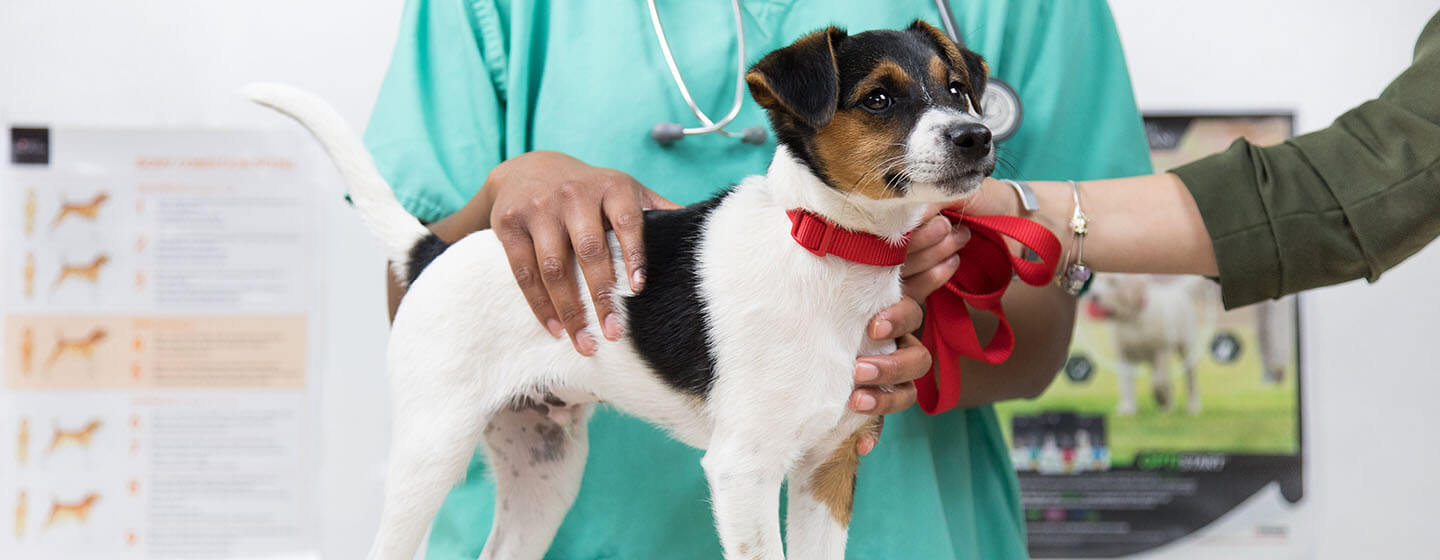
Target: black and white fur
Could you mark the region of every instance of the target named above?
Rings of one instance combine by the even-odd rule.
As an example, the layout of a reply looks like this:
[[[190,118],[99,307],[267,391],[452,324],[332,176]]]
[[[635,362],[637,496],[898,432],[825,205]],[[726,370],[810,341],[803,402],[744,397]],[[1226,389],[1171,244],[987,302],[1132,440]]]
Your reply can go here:
[[[751,72],[752,91],[769,110],[781,142],[766,175],[749,177],[712,200],[675,211],[647,211],[644,231],[649,275],[644,292],[631,291],[614,237],[609,238],[618,276],[613,296],[629,337],[613,343],[597,333],[594,357],[583,357],[537,324],[508,268],[503,248],[491,231],[476,232],[450,246],[439,240],[401,207],[356,137],[324,101],[286,86],[254,85],[246,91],[253,99],[299,120],[321,141],[342,173],[359,216],[382,243],[396,276],[410,284],[393,323],[387,363],[392,389],[394,424],[383,516],[370,558],[410,559],[447,492],[460,479],[476,445],[482,445],[498,490],[495,520],[481,559],[536,559],[542,557],[577,494],[588,451],[587,420],[592,404],[604,402],[663,427],[681,441],[707,451],[701,464],[710,485],[717,528],[727,558],[782,558],[778,489],[789,478],[788,549],[791,558],[843,558],[851,494],[819,487],[838,480],[854,489],[853,437],[871,418],[846,410],[856,356],[891,352],[895,344],[870,342],[863,334],[870,317],[901,299],[899,267],[880,267],[815,256],[791,240],[787,210],[803,207],[844,227],[898,240],[920,222],[928,205],[967,197],[994,168],[987,129],[981,146],[974,145],[978,117],[969,105],[984,86],[979,58],[919,22],[906,31],[876,31],[851,36],[830,27],[762,59]],[[908,90],[890,92],[896,102],[885,111],[855,115],[879,124],[902,122],[894,141],[904,156],[886,165],[886,198],[860,196],[825,178],[832,163],[820,160],[809,142],[837,111],[857,110],[849,87],[882,57],[918,74]],[[960,94],[924,80],[925,62],[948,52],[958,83],[966,90]],[[962,128],[972,145],[957,149]]]

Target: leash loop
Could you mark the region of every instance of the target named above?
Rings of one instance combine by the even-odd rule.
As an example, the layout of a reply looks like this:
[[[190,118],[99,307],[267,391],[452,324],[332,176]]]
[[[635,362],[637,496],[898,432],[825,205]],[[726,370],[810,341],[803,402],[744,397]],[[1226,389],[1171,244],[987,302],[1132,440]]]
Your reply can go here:
[[[972,237],[959,252],[960,266],[950,280],[926,299],[927,311],[923,332],[923,342],[934,358],[935,367],[916,382],[918,404],[927,414],[934,415],[953,409],[958,405],[961,385],[960,357],[965,357],[995,365],[1009,358],[1014,349],[1014,335],[1002,305],[1002,298],[1013,277],[1018,277],[1029,285],[1042,286],[1051,281],[1060,255],[1060,241],[1046,228],[1030,220],[1008,216],[968,216],[953,210],[946,210],[941,212],[953,223],[965,224],[971,230]],[[1000,323],[988,344],[981,345],[970,315],[971,307],[994,314]],[[1040,256],[1039,262],[1028,261],[1009,252],[1004,237],[1013,239]]]

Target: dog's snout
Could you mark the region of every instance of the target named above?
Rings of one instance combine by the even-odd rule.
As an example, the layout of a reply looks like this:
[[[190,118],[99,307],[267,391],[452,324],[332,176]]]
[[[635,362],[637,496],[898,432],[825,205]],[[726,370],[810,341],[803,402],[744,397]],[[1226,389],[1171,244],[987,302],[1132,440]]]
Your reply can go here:
[[[992,142],[992,134],[989,128],[982,124],[976,123],[966,123],[955,127],[948,132],[949,139],[963,156],[978,159],[987,156],[991,150]]]

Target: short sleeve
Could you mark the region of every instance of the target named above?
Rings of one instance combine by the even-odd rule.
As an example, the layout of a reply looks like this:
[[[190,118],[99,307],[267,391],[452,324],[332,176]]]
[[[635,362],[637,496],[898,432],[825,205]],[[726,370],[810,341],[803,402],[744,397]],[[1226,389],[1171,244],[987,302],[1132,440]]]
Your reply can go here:
[[[461,208],[478,190],[490,170],[504,159],[503,77],[505,60],[501,21],[492,4],[481,0],[409,0],[404,9],[400,33],[365,134],[365,143],[404,206],[422,221],[433,222]]]

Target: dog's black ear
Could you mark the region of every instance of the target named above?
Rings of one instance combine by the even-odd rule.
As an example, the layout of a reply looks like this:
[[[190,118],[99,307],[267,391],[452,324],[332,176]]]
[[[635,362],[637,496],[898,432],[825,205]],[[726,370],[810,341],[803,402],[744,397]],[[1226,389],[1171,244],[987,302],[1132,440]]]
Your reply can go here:
[[[813,129],[822,128],[830,122],[838,106],[839,80],[835,49],[849,35],[843,30],[832,26],[806,35],[790,45],[772,52],[752,66],[745,77],[753,97],[760,106],[770,111],[789,114]]]
[[[909,29],[920,33],[934,45],[944,59],[952,68],[964,70],[969,82],[968,95],[976,114],[980,113],[981,102],[988,78],[988,65],[979,54],[967,49],[962,41],[958,42],[950,38],[946,33],[918,18]]]

